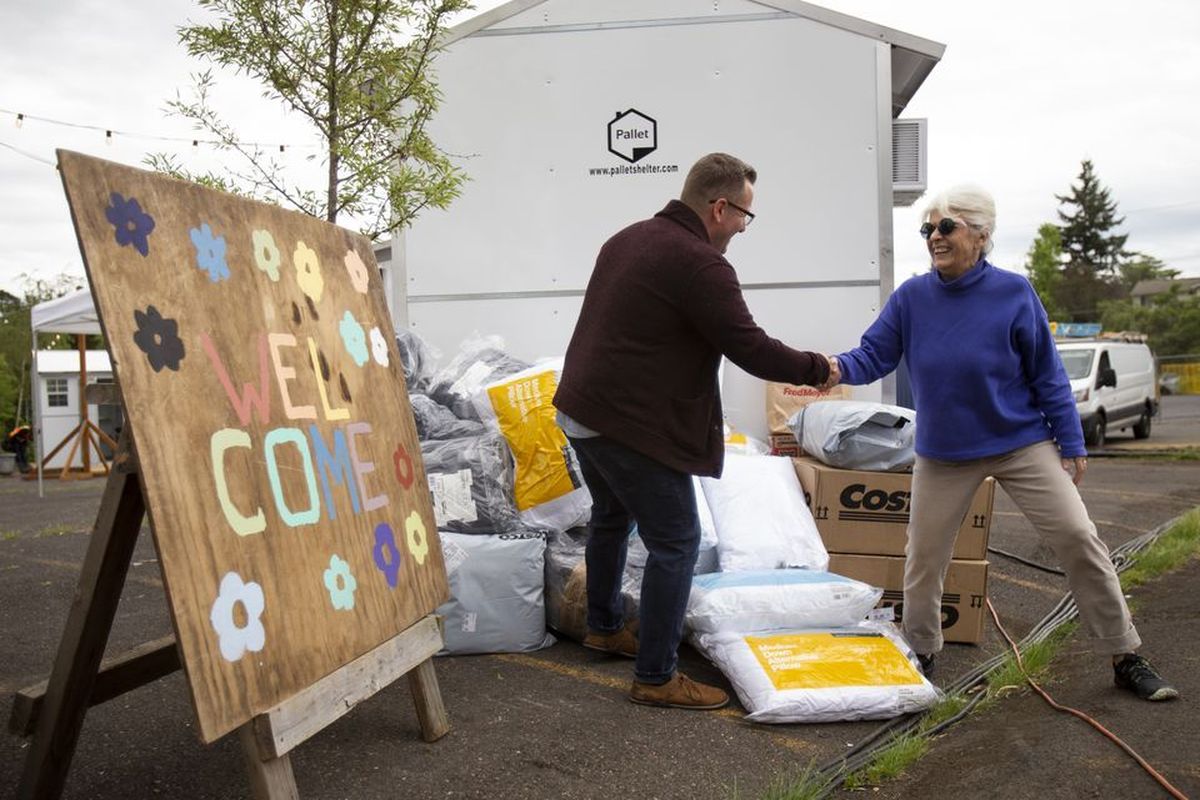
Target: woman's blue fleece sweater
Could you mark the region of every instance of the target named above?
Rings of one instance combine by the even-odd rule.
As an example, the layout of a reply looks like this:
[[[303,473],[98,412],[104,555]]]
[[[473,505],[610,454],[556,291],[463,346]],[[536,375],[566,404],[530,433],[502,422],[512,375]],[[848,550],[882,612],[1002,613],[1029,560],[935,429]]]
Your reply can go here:
[[[1044,440],[1056,440],[1063,458],[1086,456],[1081,425],[1068,379],[1057,352],[1044,310],[1030,283],[1022,276],[998,269],[983,259],[957,280],[945,282],[935,270],[906,281],[893,293],[879,317],[863,335],[860,347],[837,356],[845,384],[866,385],[895,370],[902,355],[907,357],[917,418],[916,452],[923,457],[948,461],[961,461],[1001,454]]]

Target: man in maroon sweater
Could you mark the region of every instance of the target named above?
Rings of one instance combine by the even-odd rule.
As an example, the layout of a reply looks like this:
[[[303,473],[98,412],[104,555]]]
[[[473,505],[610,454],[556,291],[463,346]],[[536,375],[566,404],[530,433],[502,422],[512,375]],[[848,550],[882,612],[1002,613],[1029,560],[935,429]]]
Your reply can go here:
[[[821,354],[794,350],[759,329],[745,304],[735,270],[723,255],[730,241],[752,222],[754,168],[722,152],[702,157],[687,174],[680,200],[672,200],[662,211],[617,233],[603,245],[588,285],[555,398],[559,422],[575,449],[593,504],[586,558],[588,611],[585,647],[637,658],[630,700],[641,704],[700,709],[720,708],[729,701],[724,690],[692,681],[675,670],[700,535],[692,475],[719,476],[723,465],[723,422],[717,368],[722,354],[751,374],[766,380],[819,386],[830,379],[830,362]],[[634,522],[649,552],[642,584],[637,638],[624,625],[620,588],[629,534]]]

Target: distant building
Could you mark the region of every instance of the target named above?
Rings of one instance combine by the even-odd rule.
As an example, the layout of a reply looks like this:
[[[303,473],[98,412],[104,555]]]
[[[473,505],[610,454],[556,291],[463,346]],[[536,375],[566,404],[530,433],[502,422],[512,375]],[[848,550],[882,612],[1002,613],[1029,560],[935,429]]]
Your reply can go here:
[[[48,453],[65,439],[80,422],[80,370],[78,350],[39,350],[37,354],[36,401],[40,403],[40,419],[43,432],[43,449]],[[120,406],[88,404],[89,419],[109,436],[116,440],[124,423]],[[114,380],[108,351],[87,350],[86,363],[88,383],[109,383]],[[70,449],[69,445],[58,452],[46,466],[46,470],[59,469],[66,465],[66,458]],[[81,456],[76,452],[72,466],[81,465]],[[110,449],[104,446],[105,457],[111,457]]]
[[[1131,299],[1134,305],[1141,306],[1150,305],[1156,297],[1169,293],[1172,289],[1177,287],[1180,295],[1200,295],[1200,278],[1180,278],[1176,279],[1153,279],[1139,281],[1134,287],[1131,293]]]

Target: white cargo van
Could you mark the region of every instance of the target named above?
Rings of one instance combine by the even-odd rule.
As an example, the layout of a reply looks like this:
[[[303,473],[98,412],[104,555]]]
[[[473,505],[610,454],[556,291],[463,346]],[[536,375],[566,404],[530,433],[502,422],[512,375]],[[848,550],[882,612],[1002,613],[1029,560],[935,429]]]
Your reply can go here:
[[[1158,410],[1154,359],[1146,344],[1100,340],[1082,341],[1058,342],[1057,348],[1069,378],[1083,427],[1085,441],[1089,447],[1103,447],[1108,432],[1131,428],[1135,438],[1144,439],[1150,435],[1152,418]]]

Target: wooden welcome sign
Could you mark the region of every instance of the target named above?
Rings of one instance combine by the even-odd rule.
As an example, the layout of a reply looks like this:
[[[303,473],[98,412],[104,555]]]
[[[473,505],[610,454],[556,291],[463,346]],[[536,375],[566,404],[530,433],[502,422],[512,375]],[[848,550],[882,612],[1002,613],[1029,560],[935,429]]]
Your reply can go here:
[[[447,599],[447,581],[398,350],[370,245],[365,238],[307,216],[114,163],[60,150],[60,170],[127,414],[177,637],[203,740],[209,742],[260,715],[407,629]]]

